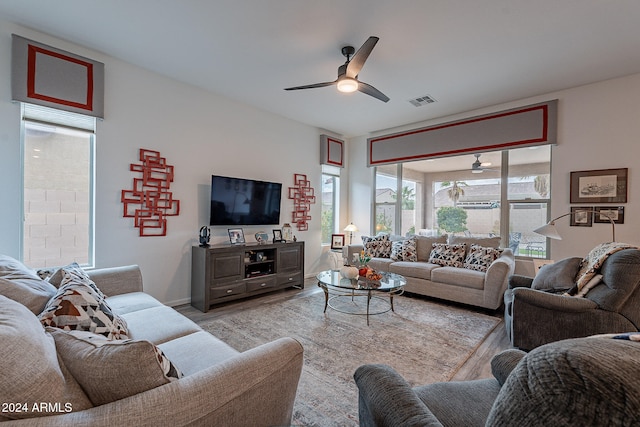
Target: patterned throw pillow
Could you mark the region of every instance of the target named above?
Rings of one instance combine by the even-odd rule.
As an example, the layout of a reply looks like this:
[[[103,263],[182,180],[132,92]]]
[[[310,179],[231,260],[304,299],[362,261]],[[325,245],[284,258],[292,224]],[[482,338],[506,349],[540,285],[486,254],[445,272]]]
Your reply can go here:
[[[67,332],[54,328],[45,329],[53,336],[58,353],[73,376],[81,386],[93,404],[97,406],[128,397],[160,386],[176,380],[183,376],[179,369],[167,358],[160,349],[149,341],[128,339],[115,341],[109,340],[103,336],[84,331],[73,331]]]
[[[390,259],[394,261],[404,261],[417,262],[416,239],[413,237],[408,239],[397,241],[392,242],[392,247]]]
[[[493,248],[485,247],[479,246],[481,245],[472,244],[464,262],[463,267],[469,269],[484,272],[486,272],[491,263],[500,257],[501,253],[501,250]]]
[[[81,330],[103,335],[109,339],[126,339],[128,334],[126,322],[114,313],[107,303],[104,295],[88,277],[84,272],[80,273],[74,269],[62,270],[62,281],[57,293],[47,304],[44,310],[39,316],[41,323],[45,326],[57,327],[68,331],[73,330]]]
[[[625,243],[612,242],[610,243],[603,243],[592,249],[582,262],[579,270],[576,275],[576,284],[579,291],[595,276],[602,265],[609,255],[621,250],[636,247]]]
[[[463,263],[465,258],[466,244],[452,244],[452,245],[440,243],[434,243],[429,258],[429,262],[443,266],[459,267],[463,267]]]
[[[376,257],[389,258],[391,254],[391,242],[388,234],[380,234],[373,237],[366,236],[362,236],[362,238],[364,249],[367,254],[372,257]]]

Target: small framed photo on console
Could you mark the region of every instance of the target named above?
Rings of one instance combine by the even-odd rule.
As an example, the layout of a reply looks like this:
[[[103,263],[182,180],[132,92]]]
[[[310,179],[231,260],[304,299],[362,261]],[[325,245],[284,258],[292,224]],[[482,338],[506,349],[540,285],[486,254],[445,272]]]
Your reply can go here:
[[[282,233],[280,229],[273,229],[273,243],[276,243],[283,242],[282,235]]]
[[[236,244],[245,243],[245,239],[244,234],[242,228],[235,228],[231,229],[228,229],[228,233],[231,245],[232,244]]]

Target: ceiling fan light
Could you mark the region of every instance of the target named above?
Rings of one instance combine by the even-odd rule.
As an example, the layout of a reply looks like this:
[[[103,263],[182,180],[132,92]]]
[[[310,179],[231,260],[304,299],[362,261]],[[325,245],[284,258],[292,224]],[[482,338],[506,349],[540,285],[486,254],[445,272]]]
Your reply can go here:
[[[355,79],[347,77],[344,77],[337,82],[337,88],[340,92],[347,93],[355,92],[358,88],[358,83]]]

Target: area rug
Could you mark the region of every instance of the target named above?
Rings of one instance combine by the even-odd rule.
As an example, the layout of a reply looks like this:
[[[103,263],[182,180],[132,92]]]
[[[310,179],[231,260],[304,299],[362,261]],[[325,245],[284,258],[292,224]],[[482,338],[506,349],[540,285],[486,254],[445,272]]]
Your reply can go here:
[[[213,319],[199,321],[200,326],[241,352],[284,336],[296,338],[304,346],[304,364],[294,407],[293,424],[305,426],[358,426],[358,392],[352,375],[359,365],[371,363],[385,363],[396,369],[412,386],[449,380],[499,322],[499,318],[453,306],[443,305],[423,299],[400,296],[394,299],[395,312],[390,311],[370,317],[370,326],[366,326],[366,316],[347,314],[329,308],[324,314],[324,293],[314,293],[309,295],[249,308]],[[383,310],[387,301],[373,300],[371,310]],[[362,309],[365,299],[356,299],[354,303],[343,301],[344,305],[355,304]]]

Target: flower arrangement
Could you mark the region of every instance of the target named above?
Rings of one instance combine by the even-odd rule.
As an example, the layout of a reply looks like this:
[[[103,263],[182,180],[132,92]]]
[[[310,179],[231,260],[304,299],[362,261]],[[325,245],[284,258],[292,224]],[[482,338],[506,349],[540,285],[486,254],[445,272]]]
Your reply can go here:
[[[359,254],[358,260],[361,266],[366,266],[371,259],[371,258],[363,249]]]

